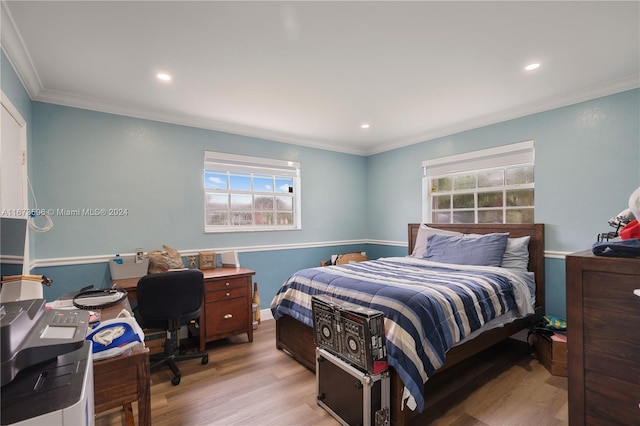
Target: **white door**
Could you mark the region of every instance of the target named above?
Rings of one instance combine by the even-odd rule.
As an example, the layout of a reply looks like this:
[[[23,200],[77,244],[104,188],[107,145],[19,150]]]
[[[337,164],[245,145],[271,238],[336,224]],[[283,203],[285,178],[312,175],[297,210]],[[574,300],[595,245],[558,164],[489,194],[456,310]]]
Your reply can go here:
[[[26,123],[20,114],[3,92],[0,124],[1,129],[0,144],[0,210],[3,216],[25,216],[20,212],[28,207],[27,186],[26,143]]]
[[[4,217],[20,217],[24,218],[28,207],[27,183],[27,163],[26,159],[27,149],[27,132],[25,120],[3,92],[1,96],[0,137],[0,214]],[[28,274],[30,269],[29,264],[29,238],[27,237],[25,243],[25,252],[23,262],[23,274]],[[41,294],[43,285],[38,285],[36,290]]]

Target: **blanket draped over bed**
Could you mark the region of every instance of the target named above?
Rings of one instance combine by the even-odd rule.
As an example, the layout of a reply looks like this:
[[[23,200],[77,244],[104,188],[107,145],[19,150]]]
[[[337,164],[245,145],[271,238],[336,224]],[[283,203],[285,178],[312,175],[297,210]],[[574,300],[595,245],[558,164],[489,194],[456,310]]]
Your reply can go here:
[[[312,268],[298,271],[285,282],[272,301],[271,308],[275,319],[288,315],[312,327],[311,295],[326,294],[384,312],[388,363],[396,370],[405,385],[405,390],[421,412],[424,406],[423,386],[432,372],[444,364],[446,351],[486,323],[506,314],[515,319],[533,313],[532,278],[530,273],[517,273],[503,268],[444,264],[406,257],[395,257],[344,265]]]

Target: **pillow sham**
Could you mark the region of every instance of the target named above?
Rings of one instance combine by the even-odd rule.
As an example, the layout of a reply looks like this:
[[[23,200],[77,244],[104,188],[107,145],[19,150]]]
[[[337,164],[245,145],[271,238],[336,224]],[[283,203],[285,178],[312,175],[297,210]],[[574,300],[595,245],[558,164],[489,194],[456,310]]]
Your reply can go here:
[[[456,236],[435,234],[428,237],[427,250],[424,258],[431,261],[445,263],[501,267],[509,233],[493,233],[481,235],[466,235]]]
[[[506,247],[501,266],[505,268],[528,270],[529,256],[529,251],[528,247],[530,239],[529,235],[524,237],[514,238],[508,238]]]
[[[444,235],[457,235],[459,236],[464,234],[454,231],[441,230],[439,229],[430,227],[424,224],[421,224],[418,230],[414,247],[414,249],[410,257],[419,258],[423,258],[426,253],[427,249],[427,241],[429,236],[437,234]]]

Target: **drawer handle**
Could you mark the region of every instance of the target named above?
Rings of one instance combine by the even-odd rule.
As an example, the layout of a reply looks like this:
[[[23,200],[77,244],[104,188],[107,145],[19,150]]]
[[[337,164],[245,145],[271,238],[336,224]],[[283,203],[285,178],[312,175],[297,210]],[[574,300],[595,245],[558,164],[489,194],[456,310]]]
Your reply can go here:
[[[632,292],[637,296],[640,297],[640,289],[636,289]]]
[[[227,286],[230,286],[230,284],[231,283],[227,282],[226,281],[225,286],[229,287]]]
[[[229,291],[228,293],[227,291],[226,296],[229,297],[230,295]]]
[[[234,316],[231,314],[226,314],[225,316],[224,314],[224,319],[230,319]]]

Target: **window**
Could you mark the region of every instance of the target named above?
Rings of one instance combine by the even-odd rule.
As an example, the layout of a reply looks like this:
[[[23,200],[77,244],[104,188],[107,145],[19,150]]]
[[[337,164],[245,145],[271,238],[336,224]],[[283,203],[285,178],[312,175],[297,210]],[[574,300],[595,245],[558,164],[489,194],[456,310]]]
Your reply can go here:
[[[204,163],[205,232],[252,231],[301,229],[300,198],[300,163],[294,162],[205,151]]]
[[[423,221],[429,223],[534,223],[534,145],[533,140],[506,146],[423,162]]]

